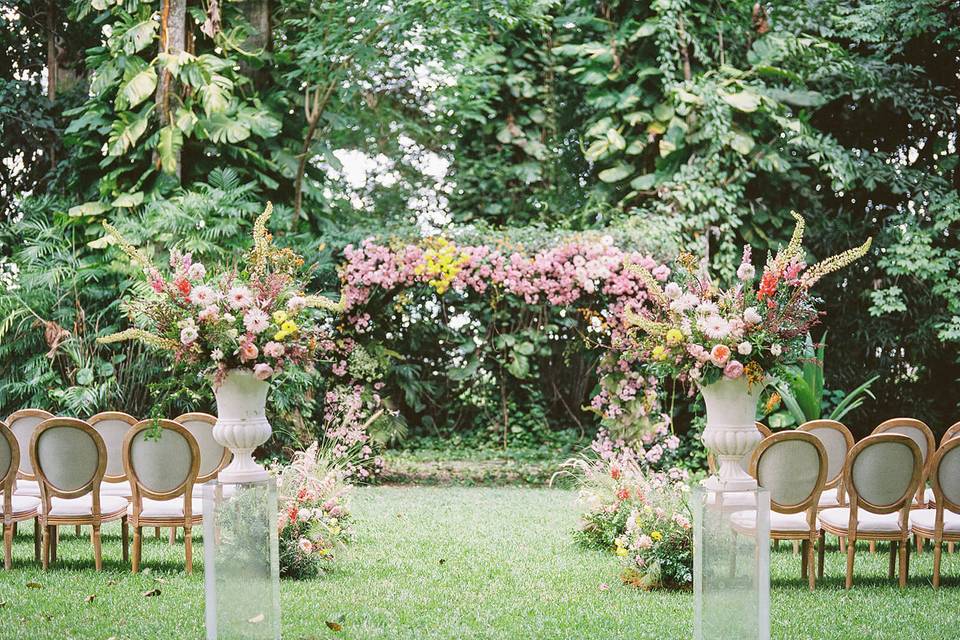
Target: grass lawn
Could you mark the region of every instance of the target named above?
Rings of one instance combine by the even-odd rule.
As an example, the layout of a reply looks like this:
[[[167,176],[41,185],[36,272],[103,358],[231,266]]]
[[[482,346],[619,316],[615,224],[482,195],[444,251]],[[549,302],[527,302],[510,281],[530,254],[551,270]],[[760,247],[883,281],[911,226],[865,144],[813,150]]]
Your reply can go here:
[[[354,638],[412,639],[670,639],[691,637],[693,598],[689,593],[644,593],[619,585],[617,564],[612,555],[580,550],[569,541],[577,513],[574,493],[550,489],[384,487],[358,489],[354,506],[358,539],[329,575],[314,581],[281,583],[284,639]],[[133,576],[120,562],[119,527],[107,529],[104,572],[94,573],[89,536],[76,538],[65,530],[61,538],[58,567],[44,574],[32,561],[32,535],[21,534],[15,542],[15,569],[0,574],[0,638],[7,639],[203,638],[202,564],[191,578],[182,573],[182,543],[170,548],[165,540],[147,539],[143,557],[149,573]],[[856,588],[847,594],[842,587],[844,559],[835,549],[827,553],[826,578],[811,595],[799,579],[799,560],[784,548],[773,554],[773,638],[845,639],[960,638],[960,554],[944,557],[944,588],[935,593],[930,585],[932,553],[913,556],[910,586],[902,592],[886,576],[886,553],[858,553]],[[342,621],[342,632],[331,631],[324,622]],[[151,598],[141,594],[157,587],[161,593]],[[197,545],[196,558],[202,559],[201,545]],[[33,581],[43,588],[28,588]]]

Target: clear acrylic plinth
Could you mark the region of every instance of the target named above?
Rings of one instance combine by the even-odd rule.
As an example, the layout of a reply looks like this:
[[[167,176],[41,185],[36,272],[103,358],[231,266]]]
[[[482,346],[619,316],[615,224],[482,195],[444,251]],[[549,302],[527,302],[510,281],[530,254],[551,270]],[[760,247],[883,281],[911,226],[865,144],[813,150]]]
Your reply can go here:
[[[272,478],[263,481],[238,484],[223,484],[216,481],[203,485],[203,510],[207,640],[280,640],[280,613],[276,483]]]
[[[692,490],[691,501],[694,523],[694,591],[695,595],[694,640],[770,640],[769,556],[769,493],[761,488],[748,491],[717,491],[698,486]],[[755,518],[735,518],[739,526],[734,527],[731,517],[735,512],[755,512]],[[745,520],[754,526],[743,527],[741,523]]]

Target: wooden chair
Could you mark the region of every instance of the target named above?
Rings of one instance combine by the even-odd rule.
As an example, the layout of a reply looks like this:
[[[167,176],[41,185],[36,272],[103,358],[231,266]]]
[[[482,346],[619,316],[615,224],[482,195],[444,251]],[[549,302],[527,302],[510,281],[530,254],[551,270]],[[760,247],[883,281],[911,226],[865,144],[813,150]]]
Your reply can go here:
[[[916,497],[912,504],[912,508],[917,509],[927,508],[926,491],[926,486],[930,463],[936,448],[936,441],[931,429],[922,421],[910,418],[895,418],[884,421],[873,430],[873,434],[893,432],[908,436],[916,442],[921,451],[923,463],[923,473]],[[916,538],[916,548],[918,552],[922,551],[922,539]],[[874,543],[871,543],[871,552],[875,551]]]
[[[770,538],[797,540],[802,542],[801,576],[808,579],[810,589],[814,590],[816,577],[813,567],[814,551],[818,535],[817,507],[827,476],[827,455],[819,439],[808,433],[793,430],[778,433],[764,439],[757,447],[752,457],[750,473],[770,494]],[[732,528],[751,536],[756,528],[757,510],[745,510],[730,514]]]
[[[123,561],[128,561],[127,499],[117,496],[101,496],[100,489],[107,462],[106,449],[102,438],[89,424],[81,420],[61,417],[44,420],[34,430],[30,446],[31,461],[41,490],[42,563],[45,570],[51,561],[56,561],[56,526],[61,525],[90,525],[93,529],[92,537],[96,571],[102,569],[102,554],[100,532],[102,523],[118,520],[122,521]]]
[[[216,479],[220,471],[228,465],[232,458],[230,450],[216,441],[213,436],[213,428],[217,421],[216,416],[204,413],[186,413],[177,417],[174,421],[185,427],[197,441],[200,451],[200,465],[197,478],[193,488],[193,498],[198,501],[202,500],[203,494],[203,484]],[[170,541],[174,543],[176,536],[176,527],[171,529]],[[232,495],[232,491],[225,491],[224,495]]]
[[[953,438],[960,436],[960,422],[957,422],[947,429],[941,440],[941,447]],[[936,497],[931,487],[924,493],[928,508],[935,508],[936,504]],[[951,540],[952,541],[948,541],[948,553],[953,554],[955,550],[955,542]]]
[[[846,505],[846,494],[842,485],[843,471],[848,453],[853,448],[855,441],[851,432],[846,426],[835,420],[822,419],[809,421],[799,426],[797,430],[809,433],[817,437],[823,445],[827,455],[827,480],[818,505],[818,510]],[[846,542],[840,537],[838,548],[842,552]]]
[[[100,412],[92,417],[87,421],[103,438],[107,453],[107,464],[103,482],[106,483],[101,490],[102,495],[114,495],[123,497],[129,500],[133,494],[123,464],[123,445],[126,432],[138,421],[132,416],[122,412]]]
[[[934,552],[933,586],[936,590],[940,585],[940,572],[942,548],[942,542],[960,542],[960,438],[944,438],[944,442],[932,458],[930,472],[930,478],[936,498],[934,508],[910,511],[910,524],[915,536],[922,539],[932,539]]]
[[[896,551],[899,546],[899,583],[902,588],[906,585],[908,570],[909,511],[923,474],[922,454],[916,442],[907,436],[896,433],[883,433],[867,437],[852,448],[845,465],[843,482],[849,497],[849,506],[821,510],[820,517],[821,529],[818,570],[822,572],[824,531],[847,539],[847,554],[846,589],[852,588],[853,571],[857,539],[891,541],[889,577],[893,577]]]
[[[185,553],[185,566],[187,573],[192,573],[192,526],[202,521],[202,511],[195,508],[192,493],[200,465],[200,451],[197,442],[186,428],[172,420],[158,420],[162,435],[157,439],[146,439],[143,432],[153,428],[156,421],[149,419],[138,422],[126,434],[123,447],[123,463],[131,483],[133,496],[130,506],[130,517],[134,531],[132,573],[138,573],[141,564],[143,526],[166,527],[184,527]]]
[[[32,496],[18,496],[14,494],[17,473],[20,466],[20,449],[13,433],[4,423],[0,421],[0,472],[0,483],[3,493],[2,513],[3,517],[4,549],[4,566],[8,571],[12,566],[12,547],[14,527],[16,522],[34,519],[34,550],[36,560],[40,560],[39,542],[40,538],[39,513],[40,499]]]
[[[21,453],[15,495],[40,498],[40,488],[33,470],[32,462],[29,455],[31,438],[34,430],[41,422],[55,416],[47,411],[36,409],[23,409],[10,414],[6,420],[6,424],[15,437]]]

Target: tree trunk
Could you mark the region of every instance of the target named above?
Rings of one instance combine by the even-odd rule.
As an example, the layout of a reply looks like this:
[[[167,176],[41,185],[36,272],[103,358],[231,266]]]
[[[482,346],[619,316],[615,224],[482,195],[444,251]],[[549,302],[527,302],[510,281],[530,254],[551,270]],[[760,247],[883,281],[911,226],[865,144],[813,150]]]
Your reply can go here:
[[[61,33],[63,20],[62,12],[58,7],[58,3],[53,0],[48,0],[46,7],[47,55],[47,95],[52,104],[56,102],[58,95],[68,90],[78,82],[79,77],[75,69],[70,66],[69,52],[64,50],[64,38]],[[49,160],[51,167],[55,165],[57,160],[57,145],[53,144],[49,151]]]
[[[260,53],[271,50],[272,44],[272,32],[270,0],[244,0],[241,5],[244,16],[254,30],[253,34],[248,37],[242,46],[244,51],[250,53]],[[269,75],[265,65],[254,66],[242,61],[240,67],[241,73],[251,79],[256,87],[263,87],[269,80]]]
[[[186,42],[186,10],[187,0],[163,0],[161,11],[160,44],[160,51],[173,54],[177,54],[185,50]],[[173,122],[172,109],[170,102],[171,95],[175,95],[176,89],[174,79],[166,70],[161,70],[156,95],[157,112],[161,126],[167,126]],[[179,149],[176,153],[176,165],[175,174],[178,180],[181,178],[182,168],[181,155]]]

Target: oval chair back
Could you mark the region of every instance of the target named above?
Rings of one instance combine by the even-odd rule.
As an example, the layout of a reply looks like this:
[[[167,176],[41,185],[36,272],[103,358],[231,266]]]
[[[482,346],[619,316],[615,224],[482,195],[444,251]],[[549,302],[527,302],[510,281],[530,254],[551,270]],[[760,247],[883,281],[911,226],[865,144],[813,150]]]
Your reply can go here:
[[[35,429],[31,440],[30,455],[34,471],[39,482],[44,509],[49,512],[51,497],[76,498],[92,493],[94,514],[100,513],[100,486],[106,467],[106,450],[102,437],[86,422],[75,418],[55,417],[43,421]]]
[[[919,447],[913,439],[898,433],[881,433],[868,437],[856,444],[850,452],[844,474],[844,482],[850,497],[851,522],[855,522],[856,509],[863,508],[879,515],[909,509],[912,498],[922,479],[923,467],[922,455]]]
[[[134,513],[139,515],[143,497],[162,501],[184,496],[184,516],[190,518],[192,488],[197,476],[200,463],[200,452],[197,442],[186,428],[174,421],[146,419],[137,423],[126,432],[123,445],[123,463],[132,488]],[[148,438],[145,432],[154,428],[155,422],[159,422],[161,432],[159,438]]]
[[[942,445],[934,455],[931,464],[931,472],[930,479],[936,498],[937,509],[945,508],[955,513],[960,513],[960,438],[951,438]]]
[[[799,426],[796,430],[812,434],[818,438],[823,446],[827,457],[826,461],[827,473],[824,489],[831,489],[838,486],[837,497],[840,504],[844,504],[842,487],[839,486],[842,482],[844,468],[849,451],[853,448],[855,441],[852,434],[848,428],[839,421],[823,419],[810,421]]]
[[[100,435],[104,439],[107,455],[107,462],[103,481],[110,483],[119,483],[127,480],[123,464],[123,444],[126,433],[137,421],[133,416],[122,412],[102,412],[91,417],[88,422]]]
[[[924,493],[925,483],[928,476],[931,460],[936,448],[935,438],[932,431],[926,424],[919,420],[911,418],[895,418],[884,421],[874,429],[873,434],[894,433],[907,436],[916,443],[921,454],[922,466],[922,474],[915,501],[920,504],[925,504]]]
[[[32,481],[36,480],[30,455],[29,456],[31,438],[36,427],[43,421],[54,417],[52,413],[37,409],[23,409],[10,414],[5,423],[15,437],[21,453],[20,457],[18,478]]]
[[[960,422],[957,422],[947,429],[947,430],[942,437],[941,442],[941,447],[949,441],[954,438],[960,436]]]
[[[19,466],[20,450],[13,432],[0,420],[0,483],[3,493],[3,505],[4,525],[9,524],[13,512],[12,501],[13,490]]]
[[[217,420],[215,416],[204,413],[185,413],[174,420],[188,430],[197,442],[200,454],[200,464],[196,484],[200,485],[216,478],[220,471],[230,462],[231,456],[230,450],[216,441],[213,436],[213,428]]]
[[[827,477],[827,458],[824,447],[818,438],[808,433],[792,430],[771,435],[760,442],[753,454],[750,469],[751,475],[756,478],[759,485],[769,491],[771,510],[787,514],[809,511],[812,519]]]

